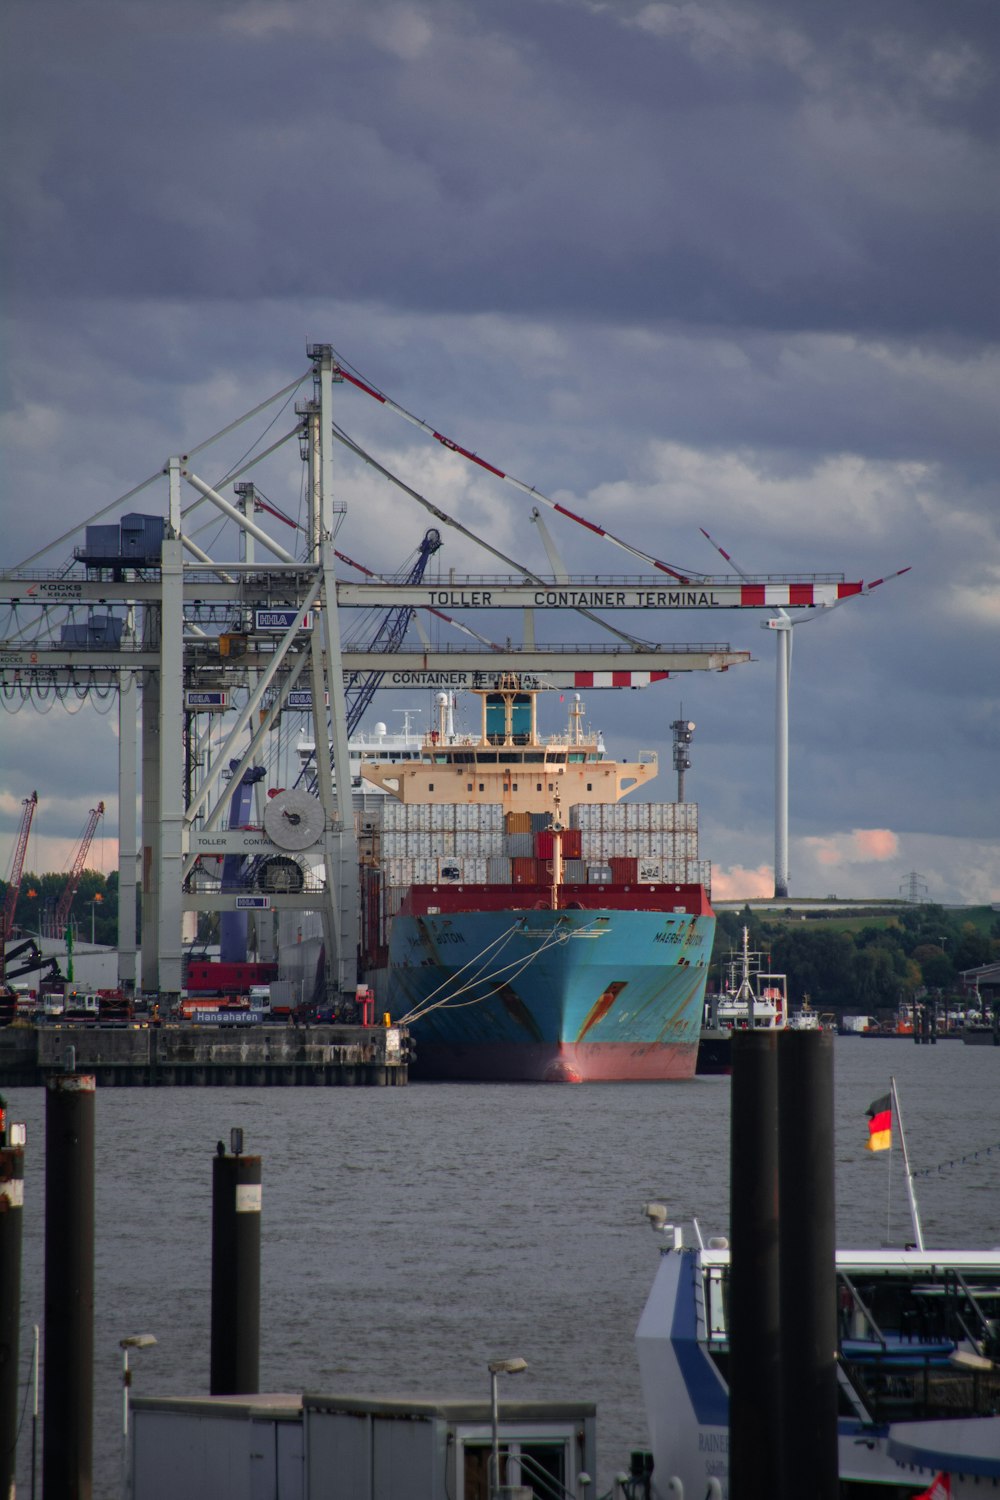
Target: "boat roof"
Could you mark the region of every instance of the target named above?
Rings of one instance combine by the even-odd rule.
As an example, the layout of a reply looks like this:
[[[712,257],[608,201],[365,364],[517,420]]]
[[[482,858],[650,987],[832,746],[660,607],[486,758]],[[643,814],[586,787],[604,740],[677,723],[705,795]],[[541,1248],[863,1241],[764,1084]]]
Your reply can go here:
[[[901,1247],[876,1249],[837,1249],[836,1254],[836,1269],[848,1272],[854,1271],[923,1270],[929,1271],[982,1269],[1000,1272],[1000,1247],[976,1250],[958,1249],[909,1249]],[[707,1268],[728,1266],[731,1252],[729,1248],[706,1248],[699,1251],[700,1262]]]

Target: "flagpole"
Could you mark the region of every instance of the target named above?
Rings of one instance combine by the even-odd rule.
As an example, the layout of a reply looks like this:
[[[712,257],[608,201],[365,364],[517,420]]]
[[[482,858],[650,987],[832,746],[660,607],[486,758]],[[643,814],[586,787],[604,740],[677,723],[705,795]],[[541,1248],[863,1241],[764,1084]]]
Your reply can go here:
[[[898,1095],[894,1077],[890,1076],[890,1083],[893,1105],[898,1123],[908,1194],[911,1217],[917,1248],[922,1251],[924,1250],[923,1236],[908,1155]]]

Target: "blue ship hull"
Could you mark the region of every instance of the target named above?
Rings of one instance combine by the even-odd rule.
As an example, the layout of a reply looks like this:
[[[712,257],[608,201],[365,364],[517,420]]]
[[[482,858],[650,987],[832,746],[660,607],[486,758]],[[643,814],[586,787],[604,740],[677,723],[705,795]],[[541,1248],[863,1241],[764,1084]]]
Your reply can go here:
[[[389,1002],[394,1018],[410,1026],[416,1049],[412,1077],[476,1081],[604,1081],[688,1078],[694,1073],[715,918],[710,914],[602,908],[464,911],[397,915],[392,922],[389,949]]]

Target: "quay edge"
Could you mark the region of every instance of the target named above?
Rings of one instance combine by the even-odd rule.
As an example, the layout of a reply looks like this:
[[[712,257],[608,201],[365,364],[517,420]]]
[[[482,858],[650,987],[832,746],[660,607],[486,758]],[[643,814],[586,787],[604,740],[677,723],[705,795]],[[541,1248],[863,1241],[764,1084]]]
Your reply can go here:
[[[158,1025],[45,1024],[33,1026],[13,1025],[0,1030],[0,1088],[41,1086],[52,1076],[66,1071],[69,1057],[72,1068],[93,1074],[101,1087],[402,1086],[408,1082],[409,1039],[405,1029],[331,1024],[278,1026],[271,1024],[236,1027],[165,1023]]]

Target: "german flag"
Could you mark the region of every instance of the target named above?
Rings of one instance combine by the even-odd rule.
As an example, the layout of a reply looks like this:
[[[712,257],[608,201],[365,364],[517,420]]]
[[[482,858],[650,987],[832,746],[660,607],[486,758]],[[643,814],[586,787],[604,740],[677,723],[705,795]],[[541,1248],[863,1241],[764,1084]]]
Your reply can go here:
[[[872,1102],[867,1112],[869,1124],[869,1137],[865,1148],[871,1151],[878,1151],[890,1148],[892,1123],[891,1095],[888,1094]]]

